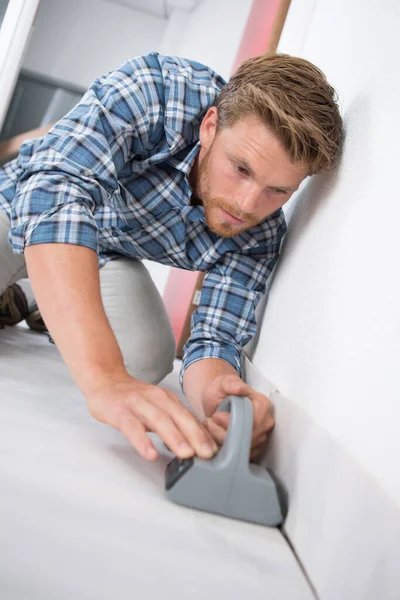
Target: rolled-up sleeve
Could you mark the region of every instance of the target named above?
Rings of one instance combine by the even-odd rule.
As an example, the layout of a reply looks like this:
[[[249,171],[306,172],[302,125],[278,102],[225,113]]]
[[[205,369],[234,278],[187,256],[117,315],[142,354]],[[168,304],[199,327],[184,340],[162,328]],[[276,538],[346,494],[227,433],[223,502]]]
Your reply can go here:
[[[207,358],[219,358],[231,364],[241,377],[242,373],[242,349],[256,333],[255,309],[266,288],[266,282],[278,259],[282,239],[287,228],[282,215],[274,239],[264,248],[259,247],[240,253],[227,253],[205,276],[202,288],[199,307],[191,316],[191,334],[185,345],[180,376],[180,382],[183,390],[183,375],[188,366],[199,360]]]
[[[55,242],[81,245],[98,251],[98,231],[94,216],[95,212],[118,187],[118,174],[128,161],[147,146],[151,130],[148,114],[153,114],[149,107],[149,99],[143,92],[137,78],[139,65],[132,59],[118,70],[96,80],[78,104],[45,136],[19,179],[11,212],[11,227],[9,240],[15,253],[22,253],[27,245]]]

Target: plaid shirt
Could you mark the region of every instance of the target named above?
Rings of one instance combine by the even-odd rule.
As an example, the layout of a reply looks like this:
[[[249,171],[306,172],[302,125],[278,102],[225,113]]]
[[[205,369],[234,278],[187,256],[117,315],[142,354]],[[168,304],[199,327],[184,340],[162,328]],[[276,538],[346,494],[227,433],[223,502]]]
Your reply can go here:
[[[100,267],[108,260],[124,256],[147,259],[187,270],[206,271],[199,306],[192,317],[190,338],[185,345],[180,382],[185,369],[196,360],[213,357],[227,361],[241,374],[242,348],[256,332],[255,308],[265,288],[265,283],[277,260],[282,238],[287,228],[281,209],[250,230],[228,239],[217,236],[206,226],[203,207],[190,205],[191,191],[188,176],[199,150],[199,125],[206,111],[214,102],[225,82],[220,76],[206,66],[185,59],[152,54],[128,61],[117,70],[96,79],[78,104],[43,138],[24,143],[17,158],[0,169],[0,206],[11,218],[10,242],[15,253],[22,253],[27,245],[54,242],[76,244],[93,249],[98,253]]]

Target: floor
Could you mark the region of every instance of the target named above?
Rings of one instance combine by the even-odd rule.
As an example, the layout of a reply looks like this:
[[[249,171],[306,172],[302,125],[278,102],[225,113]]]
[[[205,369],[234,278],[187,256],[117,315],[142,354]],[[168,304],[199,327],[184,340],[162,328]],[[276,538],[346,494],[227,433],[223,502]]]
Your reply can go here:
[[[164,490],[164,473],[171,456],[159,443],[160,457],[155,463],[145,463],[120,433],[98,423],[89,415],[84,402],[57,350],[44,336],[19,327],[0,329],[0,597],[9,600],[120,600],[132,597],[148,600],[158,598],[180,600],[216,600],[220,598],[263,600],[310,600],[313,596],[289,547],[278,529],[254,525],[178,506],[169,501]],[[177,360],[174,371],[162,384],[180,394],[177,377],[180,364]]]

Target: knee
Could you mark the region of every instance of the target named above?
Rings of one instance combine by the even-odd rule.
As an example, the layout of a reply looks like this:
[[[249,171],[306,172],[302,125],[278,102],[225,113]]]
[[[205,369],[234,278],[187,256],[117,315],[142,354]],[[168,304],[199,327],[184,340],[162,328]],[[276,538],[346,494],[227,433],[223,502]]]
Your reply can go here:
[[[145,335],[136,336],[134,341],[131,335],[121,334],[115,333],[120,346],[126,368],[130,375],[148,383],[157,384],[163,380],[173,369],[176,352],[176,348],[175,339],[170,324],[164,322],[155,328],[151,328]]]
[[[149,383],[156,384],[172,371],[175,354],[175,340],[170,321],[161,297],[145,266],[139,261],[128,259],[119,259],[106,264],[100,272],[101,287],[104,308],[121,350],[127,370],[132,376]]]

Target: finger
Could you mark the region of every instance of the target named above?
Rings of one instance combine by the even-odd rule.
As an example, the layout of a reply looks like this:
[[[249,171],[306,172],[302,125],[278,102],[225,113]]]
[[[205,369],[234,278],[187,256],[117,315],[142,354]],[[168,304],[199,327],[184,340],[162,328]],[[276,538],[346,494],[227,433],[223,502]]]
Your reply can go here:
[[[176,420],[178,423],[178,416],[177,418],[178,411],[175,407],[176,404],[181,411],[182,416],[188,418],[192,421],[194,421],[195,426],[199,428],[205,435],[206,441],[212,445],[214,441],[211,435],[208,430],[205,426],[203,421],[188,407],[184,404],[181,399],[176,396],[172,393],[168,392],[168,394],[171,398],[174,404],[174,405],[169,411],[174,421]]]
[[[213,421],[218,425],[226,429],[228,429],[230,416],[230,413],[224,412],[216,412],[212,417]]]
[[[171,451],[181,458],[190,458],[195,452],[203,459],[211,458],[217,451],[218,447],[204,426],[198,421],[194,415],[180,403],[173,402],[161,388],[153,389],[149,400],[145,399],[139,403],[134,401],[135,413],[140,415],[140,420],[158,434]],[[159,408],[156,404],[160,404],[163,408]]]
[[[258,446],[258,447],[253,448],[250,454],[250,459],[254,461],[255,460],[259,458],[262,448],[262,446]]]
[[[266,443],[268,437],[266,433],[261,433],[261,434],[257,436],[258,437],[252,439],[252,448],[254,448],[260,446],[261,446]]]
[[[268,411],[268,405],[267,407],[256,405],[254,408],[254,422],[253,437],[263,434],[268,430],[272,428],[274,423],[272,417]],[[230,413],[224,412],[216,412],[212,417],[215,423],[227,429],[229,425]]]
[[[209,418],[207,419],[206,420],[206,424],[213,438],[217,443],[220,447],[223,444],[227,434],[227,430],[223,427],[220,426],[214,422],[213,418]]]
[[[174,423],[169,414],[145,399],[136,398],[133,404],[135,414],[139,419],[143,425],[153,432],[157,434],[169,449],[180,458],[188,458],[194,456],[194,450],[191,446],[186,438]]]
[[[253,438],[272,429],[274,425],[274,420],[271,411],[271,404],[268,397],[258,394],[253,400],[254,419]]]
[[[224,396],[231,395],[231,394],[241,396],[249,396],[252,391],[249,385],[244,382],[238,375],[232,375],[228,377],[224,377],[221,381],[221,386]]]
[[[196,454],[202,458],[206,459],[210,458],[218,451],[218,447],[213,437],[207,429],[181,402],[178,398],[170,398],[167,393],[163,398],[158,391],[154,397],[154,401],[157,405],[161,403],[164,411],[168,414],[171,420],[184,437]]]
[[[225,435],[228,428],[230,415],[229,413],[224,413],[216,413],[209,419],[214,423],[221,428],[225,429]],[[267,434],[263,427],[261,430],[253,433],[252,440],[252,444],[253,446],[265,443],[267,438]]]
[[[268,429],[272,428],[272,424],[270,424],[270,420],[268,411],[268,407],[269,406],[265,407],[259,403],[253,407],[254,416],[253,435],[253,439],[263,435],[265,435],[265,433]],[[218,425],[223,428],[227,430],[229,426],[230,413],[224,412],[217,412],[212,416],[212,420]]]
[[[263,429],[265,417],[267,412],[267,408],[260,398],[256,396],[252,398],[253,414],[254,418],[253,427],[253,435],[257,434]]]
[[[261,423],[257,423],[253,431],[253,439],[255,439],[259,436],[268,434],[273,428],[275,423],[273,419],[271,420],[267,415]]]
[[[253,416],[254,422],[253,429],[253,433],[257,435],[262,432],[268,431],[272,429],[274,425],[274,420],[271,413],[271,404],[268,397],[254,390],[237,375],[233,375],[222,378],[220,381],[221,394],[226,397],[227,395],[232,394],[248,397],[252,401],[253,407]],[[217,418],[217,422],[222,425],[222,421]]]
[[[119,421],[117,429],[119,429],[137,451],[145,460],[152,461],[156,460],[158,457],[158,453],[150,439],[146,434],[144,427],[132,413],[127,409],[120,409],[118,417],[118,421]]]
[[[267,441],[267,436],[266,435],[259,437],[257,440],[252,442],[252,445],[250,453],[250,458],[253,460],[257,458],[258,458],[262,451],[265,447],[266,439]]]

